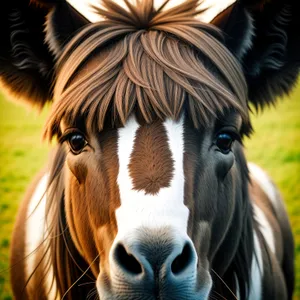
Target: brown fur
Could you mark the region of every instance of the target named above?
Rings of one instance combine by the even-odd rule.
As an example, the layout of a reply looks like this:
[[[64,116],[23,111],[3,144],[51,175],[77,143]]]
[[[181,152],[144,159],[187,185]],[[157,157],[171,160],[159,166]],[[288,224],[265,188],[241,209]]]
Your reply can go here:
[[[76,281],[77,284],[94,281],[99,273],[99,267],[103,273],[109,272],[108,259],[109,250],[114,239],[117,233],[117,227],[114,213],[116,209],[120,204],[119,195],[116,179],[118,170],[117,147],[117,131],[107,128],[100,135],[99,140],[91,139],[90,144],[95,154],[87,152],[81,159],[71,155],[67,156],[67,161],[68,168],[64,171],[68,184],[65,189],[65,204],[60,197],[60,203],[51,201],[52,205],[58,210],[58,221],[62,224],[57,227],[55,221],[51,230],[56,238],[52,245],[52,250],[53,264],[55,267],[55,275],[59,283],[58,286],[60,294],[65,296],[68,299],[74,299],[74,297],[87,298],[86,290],[91,290],[93,286],[87,286],[87,289],[81,289],[82,293],[79,296],[75,289],[68,290]],[[87,269],[87,274],[82,281],[77,282],[78,278]],[[57,196],[54,194],[49,196],[50,199],[57,199]],[[66,275],[66,268],[73,270]],[[62,257],[64,257],[64,263],[60,262]],[[65,206],[65,209],[60,208],[61,205]],[[60,150],[56,154],[60,156]],[[99,260],[99,254],[101,254],[101,260]],[[86,170],[83,175],[82,169]]]
[[[167,134],[162,122],[156,122],[150,126],[144,126],[139,128],[136,134],[134,147],[130,161],[129,168],[131,177],[132,177],[134,189],[139,190],[144,190],[148,194],[155,194],[159,192],[160,188],[169,187],[173,174],[174,169],[173,164],[172,155],[167,142]]]

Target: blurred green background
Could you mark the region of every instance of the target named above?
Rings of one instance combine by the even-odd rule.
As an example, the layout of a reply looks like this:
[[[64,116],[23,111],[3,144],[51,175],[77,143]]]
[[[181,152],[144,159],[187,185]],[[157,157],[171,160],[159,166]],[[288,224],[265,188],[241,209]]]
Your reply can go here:
[[[47,112],[47,108],[39,115],[35,112],[30,112],[23,107],[7,101],[2,93],[0,96],[0,299],[6,300],[11,299],[9,280],[9,256],[10,238],[17,209],[28,184],[41,167],[46,163],[49,150],[49,146],[41,142],[41,131]],[[286,203],[291,222],[296,243],[295,251],[296,255],[296,284],[295,299],[300,299],[300,174],[300,84],[289,97],[281,100],[275,108],[267,108],[263,113],[252,116],[255,132],[250,139],[245,140],[246,151],[248,159],[258,164],[268,172],[279,187]]]

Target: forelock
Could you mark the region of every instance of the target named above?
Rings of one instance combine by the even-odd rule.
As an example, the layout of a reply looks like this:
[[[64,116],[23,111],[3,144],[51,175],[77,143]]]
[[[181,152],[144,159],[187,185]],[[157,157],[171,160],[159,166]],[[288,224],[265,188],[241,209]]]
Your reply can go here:
[[[138,114],[145,122],[150,123],[157,119],[171,118],[177,121],[184,110],[195,126],[208,125],[210,120],[230,109],[236,110],[241,114],[244,124],[250,128],[247,103],[247,90],[245,80],[238,62],[222,43],[220,32],[212,25],[204,23],[196,19],[199,1],[187,1],[176,7],[165,11],[162,7],[155,10],[151,1],[138,1],[136,7],[126,1],[128,10],[122,8],[111,0],[103,1],[104,8],[98,9],[104,20],[87,26],[68,44],[58,63],[58,76],[55,88],[55,103],[45,128],[46,137],[51,138],[59,133],[60,123],[63,119],[74,125],[79,120],[84,120],[85,126],[101,131],[106,120],[111,121],[112,125],[124,125],[132,113]]]

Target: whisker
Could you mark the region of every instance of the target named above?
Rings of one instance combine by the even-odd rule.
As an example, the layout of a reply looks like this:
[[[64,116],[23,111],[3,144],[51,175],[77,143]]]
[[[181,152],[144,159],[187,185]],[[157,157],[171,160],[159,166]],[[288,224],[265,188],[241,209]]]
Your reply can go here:
[[[216,291],[213,291],[213,293],[217,294],[215,295],[221,297],[223,299],[227,300],[227,298],[226,298],[222,295]]]
[[[88,267],[78,279],[69,287],[62,297],[61,300],[63,300],[68,293],[76,284],[88,271],[91,267],[94,262],[99,258],[100,254],[98,254]]]
[[[225,282],[217,273],[218,272],[216,272],[212,269],[211,269],[212,271],[221,281],[230,292],[236,300],[238,300],[237,296],[235,294],[229,287]]]
[[[88,282],[79,284],[78,286],[82,286],[91,284],[95,284],[95,281],[91,282]]]
[[[98,289],[94,288],[90,290],[88,294],[86,299],[88,300],[93,298],[92,297],[97,295],[97,290]]]
[[[79,265],[73,255],[69,247],[69,245],[66,239],[66,237],[64,233],[67,229],[70,226],[66,225],[64,231],[62,233],[62,237],[66,248],[68,253],[70,256],[72,260],[79,269],[80,271],[84,272],[83,270]],[[59,220],[61,228],[65,227],[63,226],[61,216]],[[89,274],[88,275],[86,275],[90,278],[89,279],[93,280]]]

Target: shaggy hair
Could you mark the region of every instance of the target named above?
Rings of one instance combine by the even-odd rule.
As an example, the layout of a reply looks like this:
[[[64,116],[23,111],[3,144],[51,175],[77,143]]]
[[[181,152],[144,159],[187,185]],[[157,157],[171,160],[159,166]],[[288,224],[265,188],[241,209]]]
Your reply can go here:
[[[183,112],[187,113],[195,127],[212,125],[210,121],[229,110],[236,110],[242,116],[245,132],[251,129],[248,113],[246,83],[241,69],[235,58],[222,44],[222,37],[218,29],[212,25],[201,22],[195,18],[200,13],[198,0],[190,0],[168,10],[163,9],[165,4],[155,11],[152,1],[138,1],[135,7],[126,0],[127,10],[109,0],[103,0],[103,8],[95,8],[105,18],[101,22],[90,24],[80,31],[66,47],[58,62],[57,80],[54,91],[55,102],[45,128],[45,137],[49,139],[55,136],[61,137],[60,126],[61,121],[71,126],[85,126],[87,130],[101,131],[110,121],[113,126],[124,126],[130,114],[136,114],[141,121],[150,123],[158,119],[170,118],[177,120]],[[58,290],[67,298],[86,298],[90,291],[89,287],[82,286],[78,289],[71,289],[76,283],[84,284],[93,278],[90,268],[80,256],[71,240],[70,233],[66,222],[62,182],[65,153],[59,144],[52,166],[48,189],[50,192],[47,205],[50,236],[61,237],[51,244],[52,262]],[[249,244],[239,246],[236,257],[237,266],[232,267],[236,274],[241,275],[240,290],[241,295],[246,294],[249,278],[250,263],[245,263],[246,252],[253,247],[251,237]],[[249,213],[244,224],[246,237],[251,229]],[[65,276],[65,265],[73,266],[69,276]],[[244,196],[247,213],[249,203]],[[66,261],[61,264],[61,256]],[[242,257],[243,263],[237,263]],[[223,290],[222,284],[217,290]],[[55,217],[51,219],[49,212]]]
[[[186,111],[197,129],[200,125],[208,125],[212,117],[217,117],[229,109],[237,110],[242,117],[245,127],[250,130],[247,102],[247,88],[243,73],[237,61],[221,42],[221,34],[214,25],[202,23],[195,17],[204,10],[198,10],[200,0],[190,0],[168,10],[163,9],[168,1],[156,10],[152,1],[137,1],[136,7],[124,0],[127,10],[110,0],[102,0],[103,7],[94,7],[104,20],[87,26],[68,44],[58,62],[58,77],[54,92],[55,105],[45,127],[45,137],[50,139],[56,135],[60,136],[60,124],[63,119],[69,124],[76,124],[79,120],[83,120],[87,129],[102,131],[106,119],[111,120],[113,126],[118,125],[123,126],[132,113],[138,114],[147,124],[157,119],[171,118],[177,120],[183,111]]]

